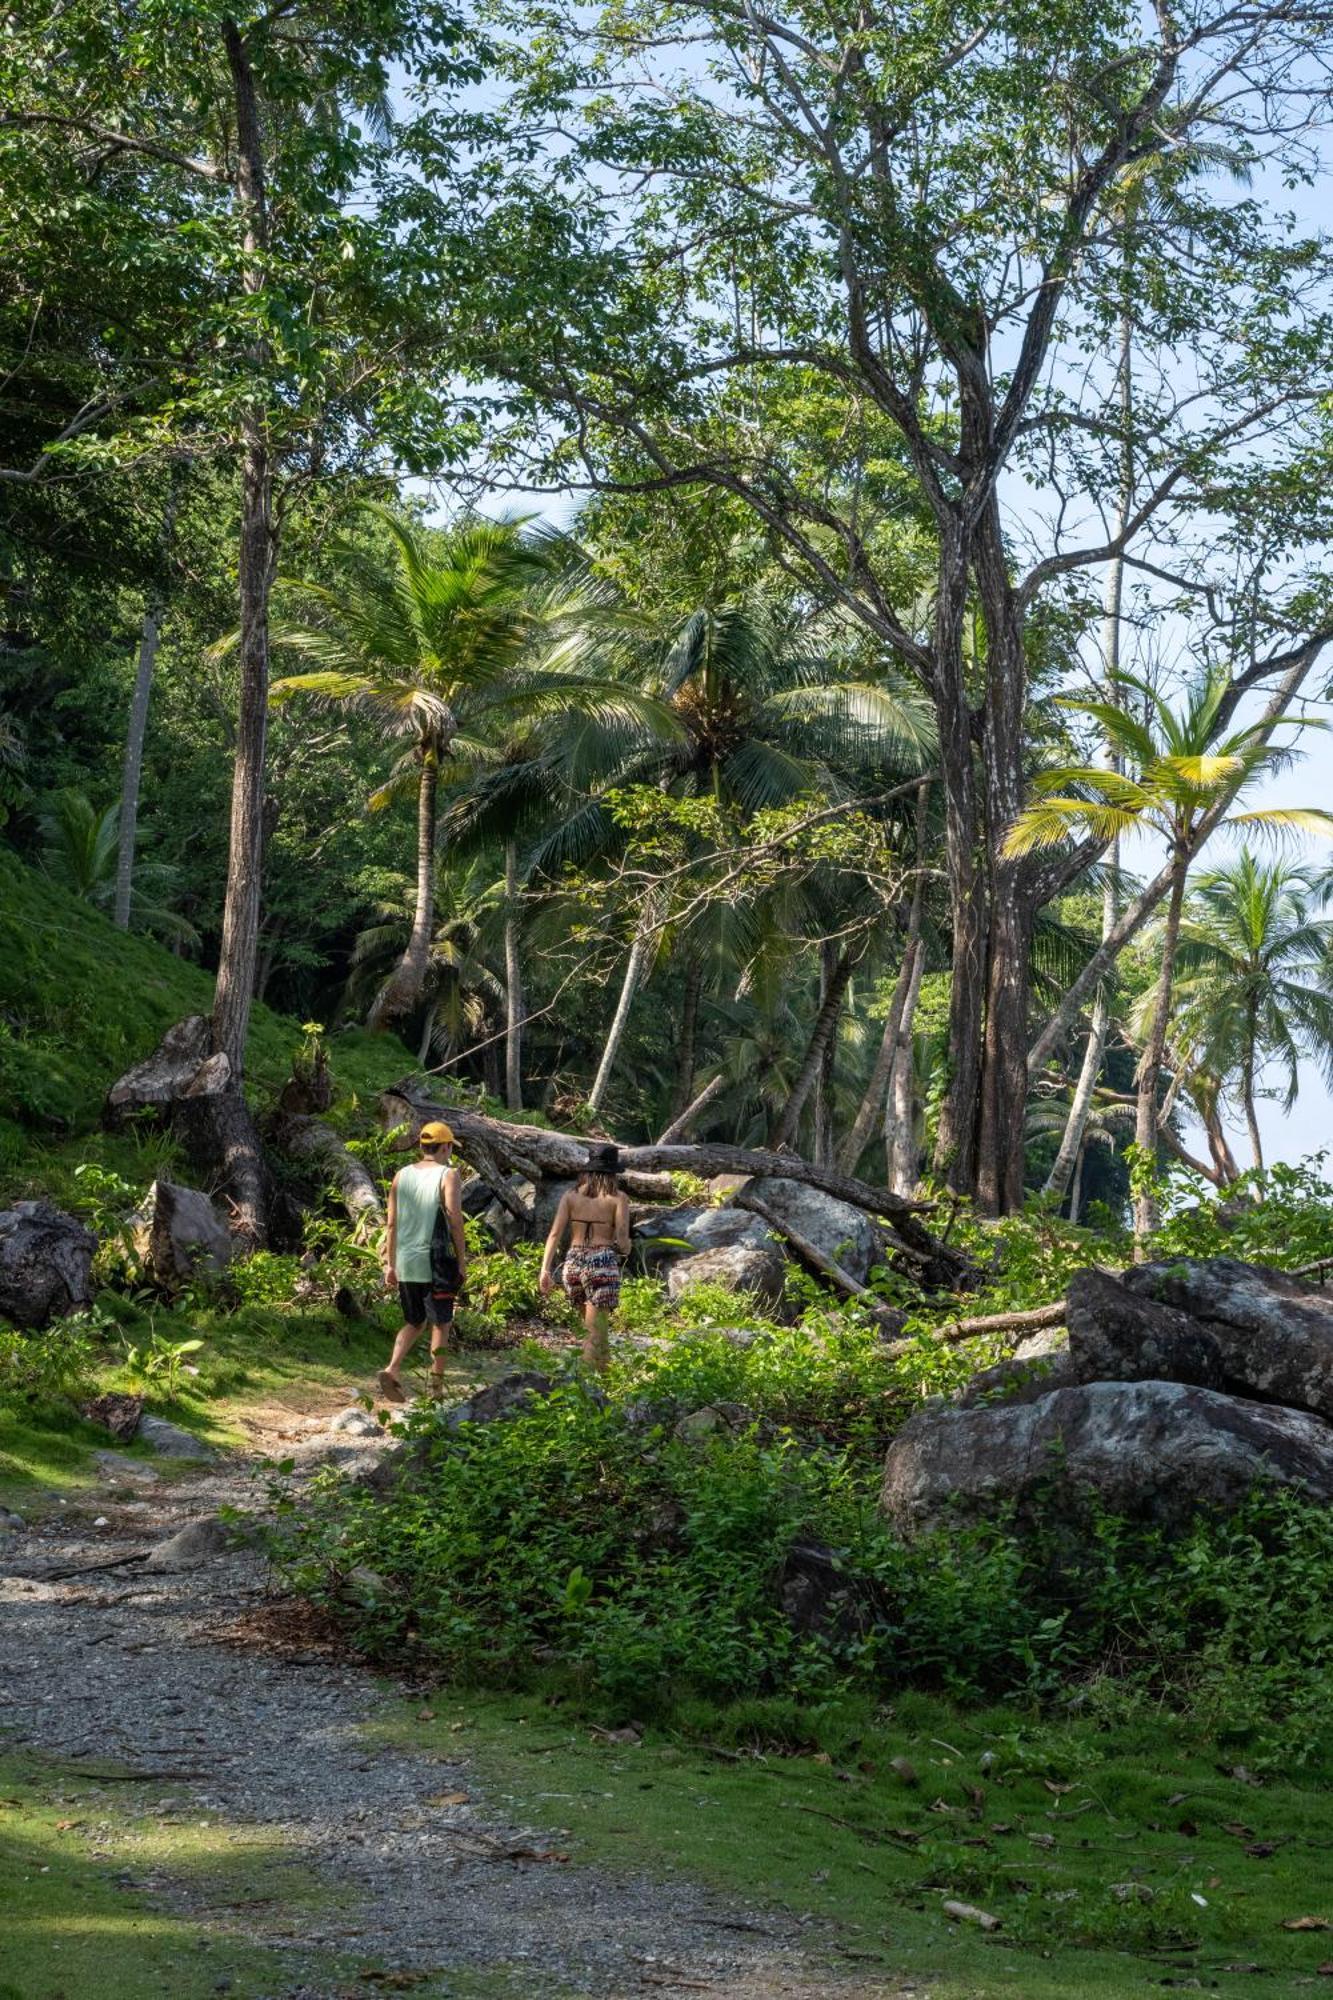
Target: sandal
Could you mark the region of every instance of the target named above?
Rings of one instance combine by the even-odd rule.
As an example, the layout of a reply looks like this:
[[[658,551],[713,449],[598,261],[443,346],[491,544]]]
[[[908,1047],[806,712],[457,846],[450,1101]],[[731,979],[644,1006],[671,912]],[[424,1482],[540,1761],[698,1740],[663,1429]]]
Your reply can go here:
[[[400,1382],[386,1369],[379,1372],[377,1382],[380,1392],[389,1402],[400,1405],[406,1404],[407,1398]]]

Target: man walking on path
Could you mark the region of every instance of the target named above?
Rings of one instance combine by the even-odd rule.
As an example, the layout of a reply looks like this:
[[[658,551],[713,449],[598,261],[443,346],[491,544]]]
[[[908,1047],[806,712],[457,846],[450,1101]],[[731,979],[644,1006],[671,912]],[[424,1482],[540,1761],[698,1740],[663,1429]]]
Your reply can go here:
[[[439,1397],[443,1386],[445,1352],[448,1348],[456,1299],[466,1277],[467,1262],[458,1170],[450,1164],[454,1138],[449,1126],[435,1120],[424,1125],[419,1135],[420,1158],[395,1174],[388,1201],[384,1267],[386,1290],[397,1286],[404,1322],[396,1338],[389,1364],[378,1375],[378,1386],[389,1402],[405,1403],[400,1367],[430,1320],[432,1327],[430,1393]]]

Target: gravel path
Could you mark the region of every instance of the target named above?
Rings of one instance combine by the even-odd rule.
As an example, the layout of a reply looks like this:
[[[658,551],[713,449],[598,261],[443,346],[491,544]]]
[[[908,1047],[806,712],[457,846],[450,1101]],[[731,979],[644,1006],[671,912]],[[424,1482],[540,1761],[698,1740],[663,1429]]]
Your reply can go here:
[[[518,1968],[516,1991],[620,1996],[706,1991],[733,2000],[812,2000],[835,1989],[843,2000],[879,2000],[911,1988],[835,1980],[806,1957],[826,1940],[779,1913],[735,1907],[685,1881],[658,1881],[540,1859],[554,1844],[547,1832],[499,1823],[466,1766],[376,1741],[365,1731],[388,1706],[382,1690],[362,1669],[299,1650],[282,1656],[220,1636],[257,1621],[268,1588],[263,1563],[250,1551],[215,1553],[191,1568],[153,1570],[138,1562],[90,1570],[147,1549],[223,1505],[255,1505],[254,1460],[236,1455],[213,1466],[131,1480],[132,1462],[109,1457],[105,1492],[0,1541],[0,1728],[34,1749],[103,1770],[120,1765],[155,1782],[147,1790],[225,1820],[236,1843],[276,1843],[274,1883],[284,1862],[324,1885],[311,1911],[278,1896],[228,1918],[205,1881],[138,1883],[167,1906],[281,1951],[289,1975],[261,2000],[332,2000],[349,1989],[327,1971],[332,1957],[361,1952],[398,1971]],[[299,1477],[334,1455],[346,1460],[376,1449],[374,1441],[332,1439],[326,1415],[293,1419],[254,1438],[260,1453],[296,1456]],[[468,1804],[439,1803],[457,1791]]]

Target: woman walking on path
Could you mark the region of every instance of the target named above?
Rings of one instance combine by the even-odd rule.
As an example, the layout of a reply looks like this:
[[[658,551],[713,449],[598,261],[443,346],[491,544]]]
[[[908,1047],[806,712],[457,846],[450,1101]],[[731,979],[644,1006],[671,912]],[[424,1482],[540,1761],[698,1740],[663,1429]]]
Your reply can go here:
[[[619,1183],[619,1151],[612,1143],[595,1147],[574,1190],[563,1195],[546,1241],[539,1282],[542,1297],[548,1297],[554,1285],[553,1267],[566,1232],[571,1240],[560,1279],[569,1301],[582,1309],[586,1331],[582,1356],[589,1366],[603,1373],[609,1365],[609,1318],[620,1302],[621,1261],[631,1250],[628,1203]]]
[[[401,1365],[430,1320],[432,1328],[430,1394],[440,1396],[456,1300],[466,1277],[467,1262],[458,1170],[450,1164],[454,1135],[448,1126],[435,1120],[424,1125],[419,1135],[420,1158],[397,1172],[389,1193],[384,1265],[386,1290],[397,1286],[404,1322],[396,1338],[388,1366],[379,1373],[378,1386],[389,1402],[406,1402],[400,1376]]]

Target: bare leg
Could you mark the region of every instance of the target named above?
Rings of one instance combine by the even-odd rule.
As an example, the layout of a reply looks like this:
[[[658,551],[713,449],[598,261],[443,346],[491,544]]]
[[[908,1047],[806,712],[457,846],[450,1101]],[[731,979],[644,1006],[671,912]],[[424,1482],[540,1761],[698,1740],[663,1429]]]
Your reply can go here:
[[[430,1394],[437,1397],[442,1391],[445,1374],[445,1358],[451,1347],[452,1323],[432,1325],[430,1384]]]
[[[585,1363],[599,1373],[604,1373],[608,1369],[610,1358],[609,1335],[609,1315],[589,1302],[584,1309],[584,1318],[586,1331],[582,1352]]]
[[[382,1371],[379,1379],[381,1388],[391,1395],[390,1383],[399,1389],[399,1397],[394,1400],[401,1399],[401,1365],[423,1331],[423,1326],[405,1324],[396,1336],[390,1360],[386,1368]]]

